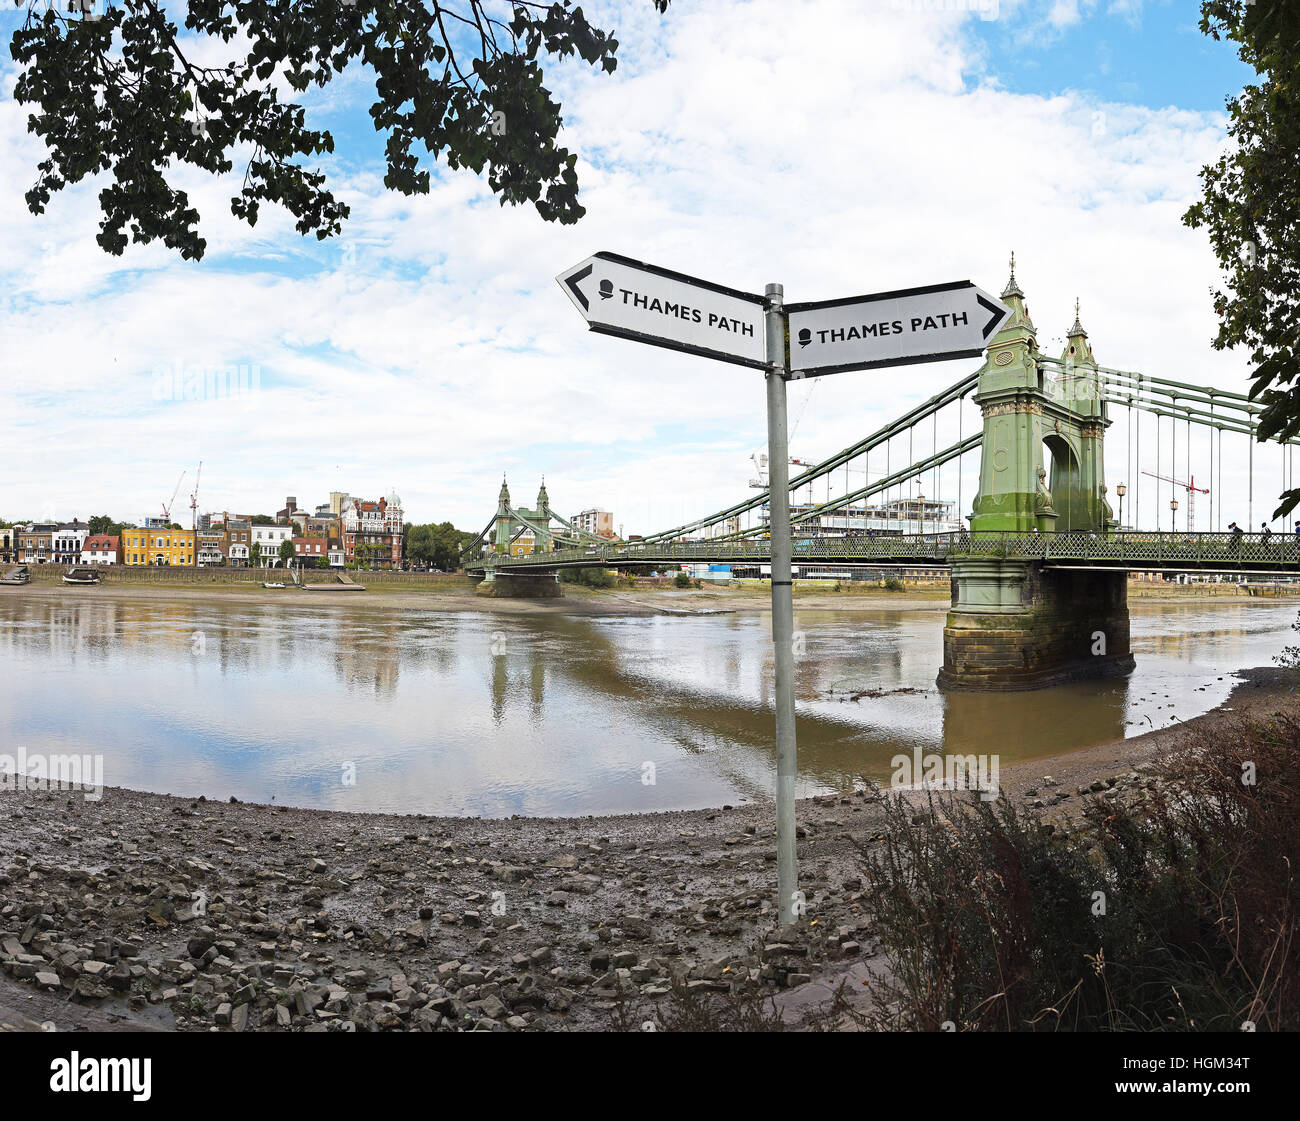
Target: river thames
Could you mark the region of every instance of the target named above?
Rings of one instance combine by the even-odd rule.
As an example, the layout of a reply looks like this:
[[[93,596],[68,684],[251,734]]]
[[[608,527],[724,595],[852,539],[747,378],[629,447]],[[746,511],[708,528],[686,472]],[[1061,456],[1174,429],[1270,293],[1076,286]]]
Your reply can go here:
[[[370,601],[320,610],[308,604],[77,599],[0,596],[2,751],[102,754],[106,784],[134,789],[342,810],[465,815],[576,815],[706,807],[768,798],[774,782],[768,616],[757,612],[648,618],[393,609]],[[998,754],[1003,765],[1116,740],[1199,715],[1225,701],[1237,669],[1267,664],[1291,640],[1296,604],[1245,600],[1190,604],[1134,602],[1131,637],[1138,668],[1129,679],[1079,683],[1024,694],[938,693],[933,682],[942,658],[942,607],[796,612],[805,652],[797,659],[800,794],[807,795],[888,778],[893,755],[914,750]]]

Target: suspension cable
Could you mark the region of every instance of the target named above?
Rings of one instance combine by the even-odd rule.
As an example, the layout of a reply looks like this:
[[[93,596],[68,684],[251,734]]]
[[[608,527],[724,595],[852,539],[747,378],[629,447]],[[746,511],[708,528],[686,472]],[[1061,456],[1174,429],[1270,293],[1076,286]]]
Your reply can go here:
[[[1248,435],[1249,446],[1248,459],[1248,532],[1254,532],[1253,525],[1253,450],[1255,442],[1252,425]],[[1254,419],[1248,418],[1248,424]]]
[[[1222,490],[1222,470],[1223,464],[1222,441],[1223,433],[1221,427],[1219,430],[1219,449],[1218,466],[1219,470],[1218,481],[1218,486],[1221,494]],[[1219,508],[1221,522],[1222,510],[1222,496],[1221,496]]]
[[[1160,532],[1160,470],[1161,466],[1160,457],[1160,417],[1156,416],[1156,533]]]
[[[1171,492],[1171,505],[1176,499],[1176,485],[1173,481],[1176,477],[1176,442],[1177,438],[1176,429],[1176,417],[1171,417],[1171,464],[1170,468]],[[1171,506],[1171,532],[1176,532],[1176,510]],[[1176,411],[1178,398],[1175,394],[1172,406]]]
[[[965,515],[962,498],[963,468],[962,457],[958,456],[956,461],[958,478],[957,483],[958,494],[957,501],[957,521],[960,527],[964,528]],[[958,400],[957,404],[959,437],[958,444],[962,443],[964,404],[965,397],[963,394]]]
[[[913,438],[915,429],[915,425],[914,426],[909,427],[909,446],[908,457],[909,463],[915,463],[914,450],[914,442]]]
[[[938,502],[941,496],[940,481],[940,467],[937,462],[933,474],[933,488],[935,501]],[[937,456],[938,451],[937,434],[937,421],[938,413],[936,411],[932,419],[932,455]],[[936,506],[936,512],[940,507]],[[936,532],[938,531],[936,523]]]
[[[1210,523],[1213,532],[1218,532],[1218,519],[1216,514],[1215,499],[1218,487],[1215,481],[1214,467],[1215,463],[1214,430],[1212,427],[1209,432],[1210,440],[1210,480],[1212,485],[1210,497]],[[1214,403],[1211,399],[1211,415],[1213,415]]]

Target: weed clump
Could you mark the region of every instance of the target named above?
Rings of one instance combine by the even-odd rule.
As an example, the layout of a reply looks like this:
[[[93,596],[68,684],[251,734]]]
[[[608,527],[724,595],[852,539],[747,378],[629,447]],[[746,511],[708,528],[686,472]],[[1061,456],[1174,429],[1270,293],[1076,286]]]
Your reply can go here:
[[[1300,1028],[1300,901],[1294,872],[1300,861],[1300,724],[1281,715],[1271,720],[1243,722],[1229,735],[1194,734],[1150,770],[1148,780],[1112,800],[1092,799],[1077,824],[1064,829],[1005,803],[935,799],[921,815],[899,799],[890,803],[883,845],[868,860],[871,905],[892,969],[871,981],[877,1009],[871,1027],[916,1030],[1240,1030],[1246,1025],[1273,1031]]]

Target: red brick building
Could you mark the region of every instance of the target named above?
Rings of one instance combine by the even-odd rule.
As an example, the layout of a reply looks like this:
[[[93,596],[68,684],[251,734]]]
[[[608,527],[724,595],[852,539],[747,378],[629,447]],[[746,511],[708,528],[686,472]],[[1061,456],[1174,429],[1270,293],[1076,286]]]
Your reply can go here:
[[[352,498],[344,511],[342,519],[343,545],[346,563],[382,568],[400,568],[403,554],[403,519],[401,503],[397,495],[393,494],[376,502]]]
[[[292,541],[297,558],[301,561],[324,561],[328,563],[329,549],[328,539],[323,537],[293,537]]]

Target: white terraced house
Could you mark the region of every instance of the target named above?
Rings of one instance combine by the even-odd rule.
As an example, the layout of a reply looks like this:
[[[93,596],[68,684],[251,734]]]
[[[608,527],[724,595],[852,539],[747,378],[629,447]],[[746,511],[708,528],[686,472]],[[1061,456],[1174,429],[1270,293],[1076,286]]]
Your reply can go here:
[[[65,564],[76,564],[80,562],[82,548],[89,534],[88,524],[75,519],[71,522],[59,524],[53,535],[53,552],[56,563]]]
[[[104,565],[121,563],[120,536],[100,534],[88,537],[83,545],[79,561],[83,565]]]
[[[260,565],[264,567],[275,567],[280,564],[279,551],[281,544],[286,541],[291,541],[295,530],[294,525],[252,525],[251,530],[252,535],[250,545],[258,545],[260,549]]]

